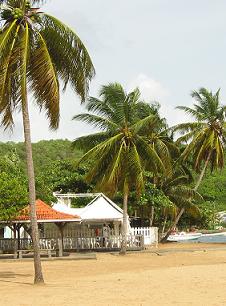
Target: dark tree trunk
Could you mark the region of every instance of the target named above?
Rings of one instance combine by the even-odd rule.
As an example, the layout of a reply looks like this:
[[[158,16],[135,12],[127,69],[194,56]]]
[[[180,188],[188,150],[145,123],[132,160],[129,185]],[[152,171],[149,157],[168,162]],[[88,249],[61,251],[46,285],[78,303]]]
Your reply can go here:
[[[151,210],[150,219],[150,227],[152,227],[154,219],[154,206],[151,206]]]
[[[39,236],[35,204],[36,198],[35,183],[34,170],[32,154],[31,136],[30,129],[30,123],[29,116],[27,99],[24,99],[22,106],[24,132],[26,151],[27,168],[29,187],[29,197],[30,213],[30,217],[32,233],[32,238],[34,253],[34,268],[35,272],[34,283],[37,284],[43,284],[44,280],[42,272],[42,268],[41,264],[39,244]]]
[[[128,186],[125,182],[124,190],[123,205],[123,217],[122,234],[122,241],[120,254],[122,255],[126,255],[127,239],[127,227],[128,217],[127,213],[128,199],[129,191]]]
[[[165,230],[167,219],[167,213],[164,218],[163,224],[162,228],[161,237],[163,237]]]
[[[16,260],[17,256],[18,244],[17,239],[16,232],[17,234],[16,224],[14,224],[12,228],[13,232],[14,241],[13,245],[14,253],[14,257]]]
[[[66,225],[66,223],[62,222],[58,223],[55,223],[59,230],[60,238],[59,236],[60,241],[59,250],[59,257],[63,257],[64,245],[63,239],[64,237],[64,229]]]

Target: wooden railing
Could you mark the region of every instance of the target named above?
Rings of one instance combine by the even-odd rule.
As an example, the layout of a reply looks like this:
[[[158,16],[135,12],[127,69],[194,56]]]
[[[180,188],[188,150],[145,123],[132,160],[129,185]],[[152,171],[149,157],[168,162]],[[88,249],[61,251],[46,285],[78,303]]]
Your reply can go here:
[[[63,238],[63,249],[66,250],[119,250],[121,247],[121,243],[122,239],[121,236],[112,236],[108,238],[98,237],[89,237],[79,238],[75,237],[69,238]],[[0,239],[0,249],[6,252],[15,251],[15,248],[24,250],[28,249],[32,249],[32,239],[23,238],[18,240],[10,239]],[[127,250],[140,250],[144,249],[144,239],[142,235],[129,235],[127,238]],[[43,249],[55,249],[55,250],[59,249],[62,244],[60,239],[54,238],[40,238],[40,248]]]

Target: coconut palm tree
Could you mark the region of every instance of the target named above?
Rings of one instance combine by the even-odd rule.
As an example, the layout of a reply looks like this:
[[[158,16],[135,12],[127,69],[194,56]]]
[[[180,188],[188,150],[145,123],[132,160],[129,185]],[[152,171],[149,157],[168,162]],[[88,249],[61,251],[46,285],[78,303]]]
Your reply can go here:
[[[177,108],[182,110],[193,117],[196,121],[179,124],[172,129],[175,131],[180,131],[183,135],[176,140],[178,144],[188,142],[188,144],[185,148],[181,156],[181,161],[186,161],[189,157],[192,160],[194,169],[200,174],[193,190],[197,190],[203,178],[207,168],[209,166],[211,170],[224,168],[224,150],[226,131],[225,119],[226,107],[221,105],[219,97],[220,89],[215,94],[205,88],[200,88],[199,91],[193,91],[191,95],[198,103],[194,104],[194,108],[190,108],[185,106],[178,106]],[[175,222],[177,223],[184,212],[184,208],[181,208]]]
[[[146,138],[147,141],[153,148],[157,153],[161,159],[168,174],[172,173],[172,155],[178,154],[178,149],[176,145],[175,145],[171,136],[169,133],[169,129],[166,122],[165,118],[161,118],[159,114],[159,110],[160,106],[158,103],[152,105],[145,103],[140,102],[138,107],[139,113],[139,118],[144,118],[149,116],[154,113],[156,119],[146,125],[146,128],[143,128],[140,132],[141,135]]]
[[[55,129],[58,127],[59,119],[60,83],[64,90],[69,82],[73,89],[80,97],[83,102],[85,98],[88,90],[89,82],[94,74],[94,70],[91,60],[87,51],[80,39],[73,31],[64,24],[52,16],[40,12],[38,8],[31,6],[43,1],[11,0],[5,0],[1,6],[1,18],[3,22],[0,35],[0,112],[2,116],[2,123],[5,128],[13,127],[13,112],[19,110],[22,112],[27,159],[27,166],[29,182],[29,197],[32,232],[32,236],[34,252],[35,283],[44,283],[40,259],[38,230],[37,223],[35,205],[35,184],[30,131],[30,124],[28,104],[28,92],[32,95],[40,109],[45,111],[46,115],[50,122],[50,128]]]
[[[140,91],[136,89],[127,94],[119,83],[116,83],[101,87],[100,95],[101,99],[90,97],[86,107],[89,112],[77,115],[72,119],[83,121],[101,129],[102,131],[90,135],[77,138],[72,145],[86,152],[79,162],[92,160],[92,164],[87,177],[88,181],[95,181],[97,187],[108,192],[114,193],[118,190],[123,191],[123,220],[122,243],[121,254],[126,254],[127,220],[127,210],[129,191],[133,188],[140,194],[144,186],[144,168],[156,173],[163,171],[164,167],[162,162],[155,150],[145,140],[141,135],[143,131],[149,125],[156,120],[156,116],[152,114],[144,118],[140,119],[139,108]]]
[[[198,216],[199,212],[198,206],[193,201],[202,201],[202,196],[198,192],[189,186],[190,182],[190,178],[184,173],[182,169],[177,169],[171,177],[163,178],[161,183],[159,187],[174,205],[174,209],[176,206],[176,213],[175,218],[170,227],[164,236],[161,240],[161,242],[165,242],[172,231],[176,226],[178,222],[178,214],[182,209],[188,213]]]

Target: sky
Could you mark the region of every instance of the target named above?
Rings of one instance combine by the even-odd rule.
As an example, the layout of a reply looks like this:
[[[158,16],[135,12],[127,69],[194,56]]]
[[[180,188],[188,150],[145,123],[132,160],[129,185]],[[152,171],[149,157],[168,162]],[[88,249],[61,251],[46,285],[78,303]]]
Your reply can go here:
[[[89,52],[96,70],[96,75],[90,86],[90,95],[97,96],[100,86],[113,82],[119,82],[129,91],[139,86],[143,98],[148,102],[158,101],[161,105],[161,113],[167,120],[169,125],[191,120],[174,107],[180,105],[192,106],[193,102],[190,95],[191,91],[204,87],[214,91],[221,87],[221,100],[223,104],[226,100],[226,0],[220,0],[104,0],[49,0],[41,9],[56,17],[69,26],[79,35]],[[36,142],[43,139],[51,139],[66,138],[71,140],[83,135],[94,132],[93,128],[85,124],[72,120],[72,116],[85,111],[79,99],[68,87],[66,93],[61,95],[61,119],[59,129],[54,132],[49,130],[45,114],[40,114],[35,102],[30,99],[30,108],[32,136],[32,141]],[[22,114],[15,114],[15,126],[13,132],[5,132],[0,128],[0,141],[23,141]]]

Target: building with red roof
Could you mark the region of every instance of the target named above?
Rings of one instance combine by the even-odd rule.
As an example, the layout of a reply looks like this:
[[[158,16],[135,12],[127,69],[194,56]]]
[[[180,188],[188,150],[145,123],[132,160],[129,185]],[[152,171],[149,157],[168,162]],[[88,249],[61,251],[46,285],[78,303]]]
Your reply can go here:
[[[66,213],[60,212],[54,209],[39,199],[37,200],[36,201],[36,208],[37,222],[40,223],[46,223],[53,222],[51,223],[62,222],[80,222],[80,216],[74,215],[73,215]],[[23,209],[20,214],[16,217],[14,221],[11,222],[16,223],[25,223],[30,222],[30,207],[29,205]]]

